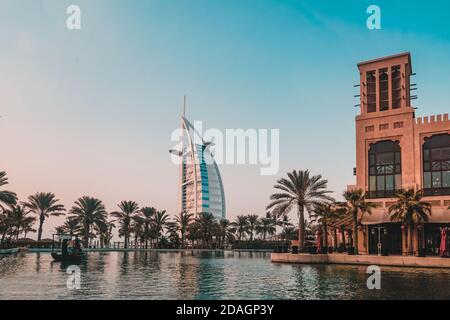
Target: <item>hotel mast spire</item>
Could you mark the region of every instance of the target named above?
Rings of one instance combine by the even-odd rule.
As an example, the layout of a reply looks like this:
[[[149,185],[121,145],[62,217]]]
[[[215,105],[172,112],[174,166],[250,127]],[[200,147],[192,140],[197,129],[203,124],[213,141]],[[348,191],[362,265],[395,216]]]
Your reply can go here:
[[[184,95],[183,107],[183,111],[182,115],[184,119],[185,116],[186,108],[186,95]]]

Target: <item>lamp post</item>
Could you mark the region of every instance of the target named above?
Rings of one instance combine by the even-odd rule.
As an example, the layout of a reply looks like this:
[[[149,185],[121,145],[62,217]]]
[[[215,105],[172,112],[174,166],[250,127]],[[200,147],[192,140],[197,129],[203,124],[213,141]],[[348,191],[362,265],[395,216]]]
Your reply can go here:
[[[378,231],[378,235],[377,248],[378,256],[381,256],[382,250],[381,233],[381,229],[384,228],[380,225],[376,226],[374,226],[371,232],[373,236],[374,234],[375,236],[376,228]],[[386,229],[385,232],[387,231]]]

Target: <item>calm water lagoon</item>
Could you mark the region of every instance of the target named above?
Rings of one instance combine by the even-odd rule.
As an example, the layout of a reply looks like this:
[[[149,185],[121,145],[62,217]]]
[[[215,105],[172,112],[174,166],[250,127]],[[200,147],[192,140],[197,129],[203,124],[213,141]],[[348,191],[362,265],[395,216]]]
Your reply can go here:
[[[69,265],[53,262],[49,253],[24,253],[14,256],[0,257],[0,299],[450,299],[450,270],[382,267],[382,290],[368,290],[366,286],[366,267],[360,266],[332,265],[299,265],[277,264],[270,262],[270,253],[252,252],[216,252],[206,251],[152,252],[115,252],[89,253],[88,261],[79,264],[81,271],[81,290],[68,290],[66,284],[69,276],[66,272]]]

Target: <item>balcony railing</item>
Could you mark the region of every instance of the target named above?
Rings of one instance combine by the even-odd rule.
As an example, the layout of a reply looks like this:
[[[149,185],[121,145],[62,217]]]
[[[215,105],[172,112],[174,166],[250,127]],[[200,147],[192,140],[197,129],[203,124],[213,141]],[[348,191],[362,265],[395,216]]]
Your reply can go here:
[[[397,193],[400,191],[398,190],[379,190],[375,191],[366,191],[366,195],[368,199],[372,199],[389,198],[395,198]]]
[[[439,196],[450,195],[450,188],[425,188],[424,191],[424,195],[427,196]]]

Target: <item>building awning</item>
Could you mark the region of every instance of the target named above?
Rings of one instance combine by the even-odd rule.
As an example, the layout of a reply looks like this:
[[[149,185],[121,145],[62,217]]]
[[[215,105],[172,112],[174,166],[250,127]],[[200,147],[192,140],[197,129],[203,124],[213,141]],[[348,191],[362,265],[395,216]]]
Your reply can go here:
[[[434,208],[436,209],[432,209],[432,214],[429,218],[429,223],[450,223],[450,212],[448,209],[442,208]]]
[[[352,216],[349,215],[343,218],[338,220],[330,225],[331,227],[336,228],[342,228],[342,227],[351,229],[351,228],[353,224]]]
[[[366,225],[372,225],[385,223],[392,222],[390,217],[387,211],[383,210],[384,211],[380,211],[376,210],[378,211],[372,211],[372,214],[366,214],[362,217],[361,224]]]
[[[378,211],[373,211],[371,215],[367,214],[364,215],[361,221],[362,225],[372,225],[377,224],[388,223],[393,222],[390,217],[387,210],[381,210],[383,211],[376,210]],[[433,208],[432,213],[429,217],[428,223],[450,223],[450,213],[447,209],[443,208]]]

